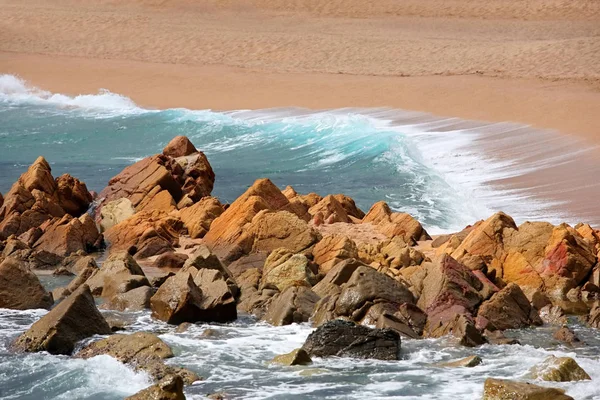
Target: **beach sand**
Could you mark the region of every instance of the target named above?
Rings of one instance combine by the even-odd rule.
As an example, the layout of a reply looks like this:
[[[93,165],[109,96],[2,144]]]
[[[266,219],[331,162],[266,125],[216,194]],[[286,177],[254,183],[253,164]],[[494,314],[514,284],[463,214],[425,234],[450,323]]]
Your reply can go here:
[[[600,2],[592,0],[493,0],[484,2],[468,0],[344,1],[308,0],[223,0],[201,1],[172,0],[90,1],[60,0],[0,0],[0,73],[15,74],[44,89],[69,94],[96,93],[101,87],[130,97],[140,105],[159,108],[176,107],[217,110],[296,106],[318,109],[346,107],[390,107],[428,112],[438,115],[490,121],[513,121],[582,136],[600,144]]]

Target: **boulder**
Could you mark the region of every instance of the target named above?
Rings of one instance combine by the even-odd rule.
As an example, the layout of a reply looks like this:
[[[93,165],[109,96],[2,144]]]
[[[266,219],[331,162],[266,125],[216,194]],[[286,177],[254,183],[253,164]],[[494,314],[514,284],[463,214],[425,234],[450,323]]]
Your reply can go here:
[[[188,273],[177,274],[167,279],[160,287],[151,299],[152,317],[162,320],[170,324],[178,325],[184,322],[195,322],[201,320],[200,315],[201,315],[200,308],[202,305],[202,293],[195,283],[193,277]]]
[[[313,251],[314,262],[319,265],[319,272],[322,274],[326,274],[337,264],[345,259],[358,258],[358,249],[354,241],[345,236],[329,235],[325,236],[314,246]]]
[[[369,223],[373,225],[382,233],[389,238],[400,236],[408,243],[410,243],[422,240],[431,239],[420,223],[407,213],[400,213],[392,212],[386,202],[379,202],[374,204],[362,220],[362,223]]]
[[[204,268],[197,271],[194,276],[194,282],[202,293],[202,297],[196,317],[196,321],[217,322],[228,322],[237,319],[237,313],[235,297],[235,293],[237,293],[237,286],[233,289],[228,283],[226,277],[218,270]]]
[[[296,349],[289,353],[276,356],[270,361],[273,363],[280,364],[288,366],[301,365],[308,365],[312,363],[311,359],[307,352],[304,349],[300,348]]]
[[[308,336],[302,348],[311,356],[322,357],[332,356],[365,359],[397,360],[400,347],[400,336],[395,331],[387,329],[374,329],[358,325],[348,321],[338,320],[334,320],[320,326]]]
[[[229,269],[221,263],[220,259],[216,255],[212,253],[208,247],[204,245],[199,245],[194,251],[184,264],[182,270],[189,270],[189,268],[194,268],[195,270],[208,269],[219,271],[227,280],[234,280],[233,275]]]
[[[153,267],[158,268],[166,268],[177,269],[183,267],[186,260],[190,257],[186,254],[173,252],[169,252],[161,254],[157,257],[153,264]]]
[[[312,289],[315,293],[321,297],[324,297],[328,295],[336,294],[341,292],[341,286],[345,283],[349,281],[356,269],[362,266],[369,267],[355,259],[348,259],[337,264],[327,272],[324,278],[315,285]]]
[[[105,303],[102,306],[103,309],[108,309],[120,311],[139,311],[150,308],[150,299],[155,293],[154,289],[148,286],[141,286],[119,294],[116,294]]]
[[[564,326],[555,331],[552,337],[558,340],[567,344],[572,345],[580,342],[580,340],[572,330],[566,326]]]
[[[432,322],[429,318],[424,329],[426,332],[428,337],[433,337],[433,338],[445,336],[451,334],[459,340],[459,344],[468,347],[475,347],[487,343],[487,339],[482,334],[480,330],[476,328],[475,323],[469,314],[453,314],[453,316]]]
[[[37,276],[26,267],[23,262],[12,258],[6,258],[0,261],[0,308],[4,308],[20,310],[40,308],[49,309],[53,304],[53,299],[51,294],[47,292],[41,284]]]
[[[98,231],[94,221],[89,214],[83,214],[80,218],[75,218],[67,214],[60,218],[55,218],[46,222],[40,226],[43,233],[33,246],[35,250],[44,251],[64,257],[80,251],[87,252],[93,252],[99,249],[102,245],[102,237]]]
[[[310,287],[316,283],[316,279],[309,265],[308,259],[303,254],[295,254],[285,248],[280,248],[273,251],[266,260],[262,273],[261,287],[274,286],[282,292],[289,287],[296,286],[303,286]]]
[[[600,303],[595,301],[589,313],[585,318],[586,321],[589,326],[595,328],[600,328]]]
[[[493,295],[490,300],[483,303],[480,307],[477,316],[477,325],[479,329],[496,330],[515,329],[538,325],[542,325],[542,321],[537,311],[530,304],[527,298],[517,284],[511,283],[499,292]]]
[[[155,400],[185,400],[186,398],[183,392],[184,383],[181,377],[176,375],[169,375],[156,384],[153,385],[133,395],[126,398],[126,400],[146,400],[150,399]]]
[[[590,376],[581,368],[573,358],[567,357],[558,357],[551,355],[539,364],[535,365],[530,371],[530,375],[532,379],[540,379],[546,381],[567,382],[572,381],[591,380]]]
[[[215,197],[207,197],[190,206],[181,209],[179,213],[180,218],[184,225],[186,227],[191,238],[203,238],[209,230],[213,221],[223,213],[224,209],[220,202]]]
[[[74,349],[76,342],[96,334],[110,334],[111,330],[105,319],[96,307],[93,297],[87,285],[83,285],[31,326],[26,332],[19,336],[14,345],[17,350],[29,352],[46,351],[52,354],[62,354],[69,355]]]
[[[353,199],[343,194],[337,194],[333,196],[342,206],[345,210],[348,216],[353,217],[359,220],[364,219],[365,213],[357,207]]]
[[[524,382],[519,382],[501,379],[487,378],[484,385],[484,391],[482,400],[575,400],[566,394],[564,390],[560,389],[543,387]]]
[[[297,323],[307,322],[313,312],[316,303],[318,302],[319,298],[313,291],[305,287],[290,286],[279,295],[272,300],[269,305],[263,319],[273,325],[281,326]]]
[[[121,198],[105,203],[100,212],[100,220],[101,218],[100,226],[102,231],[105,231],[118,224],[126,220],[134,215],[136,211],[131,202],[128,198]]]

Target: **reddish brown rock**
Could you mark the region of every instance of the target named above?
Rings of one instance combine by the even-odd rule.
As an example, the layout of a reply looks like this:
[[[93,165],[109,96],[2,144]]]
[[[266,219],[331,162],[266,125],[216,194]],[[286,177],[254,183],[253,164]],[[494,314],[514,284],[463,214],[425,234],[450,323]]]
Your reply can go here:
[[[49,309],[53,303],[52,295],[46,291],[35,274],[34,274],[26,267],[24,262],[11,258],[7,258],[2,261],[0,258],[0,308],[4,308],[20,310],[39,308]]]
[[[187,254],[171,252],[167,252],[162,254],[154,261],[153,266],[157,268],[181,268],[189,257]]]
[[[278,326],[287,325],[294,323],[300,323],[308,321],[320,297],[307,287],[290,286],[270,302],[269,306],[263,319],[271,324]]]
[[[224,209],[220,202],[215,197],[207,197],[194,204],[191,206],[181,209],[179,215],[191,238],[203,238],[209,230],[213,221],[223,213]]]
[[[100,269],[95,270],[86,282],[90,289],[93,295],[102,295],[109,298],[118,292],[123,292],[132,288],[119,290],[115,289],[120,286],[120,283],[129,281],[132,276],[145,278],[143,271],[130,254],[123,252],[114,252],[105,260]],[[111,288],[107,288],[105,293],[106,286],[111,286]]]
[[[141,286],[122,293],[116,294],[105,303],[100,308],[121,311],[139,311],[150,308],[150,300],[155,292],[150,286]]]
[[[98,231],[94,221],[89,214],[83,214],[80,218],[75,218],[67,214],[65,216],[48,221],[40,226],[43,233],[34,245],[34,249],[40,251],[44,251],[62,256],[67,256],[78,251],[91,252],[95,251],[101,247],[102,243],[102,237]]]
[[[2,207],[4,202],[4,199],[1,192],[0,195],[0,208]]]
[[[186,136],[176,136],[171,140],[163,150],[163,154],[167,156],[175,158],[187,156],[199,152]]]
[[[522,328],[534,325],[542,325],[542,321],[539,316],[538,312],[531,306],[527,298],[517,284],[512,283],[494,295],[480,306],[477,316],[477,324],[478,328],[492,331],[497,330],[513,329]]]
[[[151,299],[152,316],[171,324],[178,325],[184,322],[195,322],[199,320],[199,311],[202,301],[202,293],[194,282],[193,277],[189,274],[185,273],[183,274],[177,274],[167,279],[160,287]]]
[[[428,234],[418,221],[408,214],[392,212],[388,205],[384,202],[379,202],[374,204],[362,220],[362,223],[372,223],[378,230],[389,238],[400,236],[408,243],[415,241],[430,239]]]
[[[68,174],[64,174],[56,179],[56,194],[58,198],[58,202],[67,213],[73,216],[78,217],[87,211],[93,200],[92,196],[84,183]]]
[[[327,221],[328,223],[343,222],[351,222],[345,209],[344,208],[333,195],[328,195],[315,205],[311,207],[308,211],[311,216],[313,216],[320,213],[324,221]]]
[[[365,217],[365,213],[357,207],[353,199],[343,194],[337,194],[333,196],[342,206],[346,211],[349,217],[350,216],[360,220]]]
[[[96,334],[110,334],[111,330],[105,319],[95,306],[94,299],[87,285],[83,285],[36,322],[26,332],[19,336],[14,345],[17,350],[29,352],[47,351],[52,354],[62,354],[69,355],[74,349],[76,342]]]

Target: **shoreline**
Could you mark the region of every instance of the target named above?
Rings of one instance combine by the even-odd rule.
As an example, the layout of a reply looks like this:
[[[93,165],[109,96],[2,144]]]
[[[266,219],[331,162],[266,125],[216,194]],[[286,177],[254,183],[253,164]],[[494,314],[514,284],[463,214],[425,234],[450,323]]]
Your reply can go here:
[[[513,122],[538,128],[556,130],[563,134],[573,135],[595,144],[600,144],[600,135],[596,128],[600,123],[600,92],[585,84],[561,81],[555,82],[528,79],[498,78],[479,76],[441,76],[395,77],[335,74],[268,72],[222,66],[203,66],[118,60],[105,60],[60,56],[21,54],[0,52],[0,72],[17,76],[40,89],[68,95],[95,94],[104,89],[130,98],[141,107],[163,109],[171,108],[208,109],[219,111],[295,107],[317,110],[352,107],[357,108],[389,107],[409,111],[429,113],[437,117],[453,117],[484,122]]]

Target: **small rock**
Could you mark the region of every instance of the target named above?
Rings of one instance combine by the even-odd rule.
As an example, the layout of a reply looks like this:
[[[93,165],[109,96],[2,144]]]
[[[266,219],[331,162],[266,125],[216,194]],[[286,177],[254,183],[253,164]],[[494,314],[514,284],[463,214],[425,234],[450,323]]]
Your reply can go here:
[[[484,392],[482,400],[575,400],[566,394],[564,390],[560,389],[543,387],[528,383],[499,379],[488,378],[485,382],[484,387]]]
[[[292,351],[292,352],[274,357],[270,362],[289,366],[298,365],[307,365],[312,363],[311,359],[307,352],[304,349],[300,348]]]
[[[28,269],[24,262],[9,257],[0,263],[0,308],[6,308],[18,310],[41,308],[49,309],[53,303],[53,299],[52,295],[46,291],[40,282],[37,276]]]
[[[450,362],[445,362],[436,364],[436,366],[443,367],[449,367],[453,368],[458,367],[465,367],[470,368],[482,364],[482,360],[479,356],[475,355],[474,356],[470,356],[462,359]]]
[[[176,375],[172,375],[166,377],[156,384],[133,395],[126,398],[126,400],[185,400],[186,398],[183,392],[184,383],[181,377]]]
[[[572,381],[591,380],[591,378],[577,363],[573,358],[567,357],[560,357],[550,356],[542,362],[531,369],[530,374],[533,379],[541,379],[545,381],[567,382]]]
[[[580,342],[580,340],[572,330],[566,326],[564,326],[559,329],[553,334],[553,337],[558,340],[566,343],[572,345],[576,343]]]

